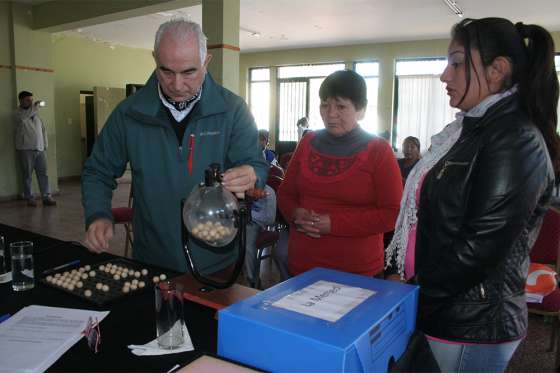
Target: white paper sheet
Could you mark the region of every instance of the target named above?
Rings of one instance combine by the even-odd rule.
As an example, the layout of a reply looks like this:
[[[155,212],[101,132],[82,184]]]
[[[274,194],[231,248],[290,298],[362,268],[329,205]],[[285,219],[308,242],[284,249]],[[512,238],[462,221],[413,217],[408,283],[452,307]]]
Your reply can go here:
[[[75,309],[51,307],[32,305],[22,309],[9,319],[0,324],[0,372],[43,372],[72,346],[83,337],[81,333],[85,328],[90,317],[97,318],[99,322],[108,315],[108,311],[103,312]]]
[[[332,322],[337,321],[376,292],[372,290],[349,286],[333,282],[325,281],[321,280],[286,296],[273,303],[271,305],[293,311]]]
[[[183,330],[184,342],[180,347],[173,349],[164,349],[160,348],[157,342],[157,338],[146,344],[142,345],[128,345],[128,347],[132,353],[138,356],[159,355],[179,353],[180,352],[193,351],[194,349],[189,332],[185,324],[183,324]]]

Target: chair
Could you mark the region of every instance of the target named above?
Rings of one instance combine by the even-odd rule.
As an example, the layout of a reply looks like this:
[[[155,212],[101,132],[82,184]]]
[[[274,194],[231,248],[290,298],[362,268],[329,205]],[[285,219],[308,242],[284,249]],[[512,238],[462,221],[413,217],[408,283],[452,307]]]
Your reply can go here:
[[[128,201],[128,206],[124,207],[116,207],[111,209],[113,217],[114,224],[123,224],[125,231],[126,236],[125,239],[125,247],[124,256],[127,257],[129,256],[129,249],[132,250],[133,238],[132,221],[133,223],[133,189],[131,183]]]
[[[537,239],[531,251],[530,256],[532,262],[551,265],[557,273],[560,273],[560,213],[554,209],[549,209],[544,217],[542,226]],[[542,303],[528,303],[528,309],[530,313],[537,314],[552,318],[552,326],[549,350],[556,351],[555,364],[556,369],[560,368],[560,289],[556,288],[551,294],[545,296]]]
[[[279,163],[280,167],[282,167],[283,170],[287,170],[288,167],[291,159],[293,155],[293,152],[289,152],[282,154],[279,159]]]
[[[276,176],[282,178],[284,178],[284,170],[280,167],[276,165],[272,164],[271,163],[269,170],[269,177],[272,176]]]
[[[279,211],[277,209],[276,216],[276,222],[271,226],[267,227],[267,230],[262,231],[258,234],[256,242],[256,256],[257,258],[253,272],[253,276],[254,282],[251,286],[258,289],[261,289],[260,268],[260,263],[264,260],[272,257],[272,251],[279,238],[279,230],[281,230],[280,217]],[[278,188],[284,178],[269,173],[267,183],[275,192],[277,195]]]

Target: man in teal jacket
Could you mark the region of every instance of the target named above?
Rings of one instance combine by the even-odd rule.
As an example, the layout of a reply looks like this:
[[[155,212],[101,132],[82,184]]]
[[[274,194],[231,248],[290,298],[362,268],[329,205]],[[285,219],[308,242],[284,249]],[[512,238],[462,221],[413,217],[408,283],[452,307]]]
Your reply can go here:
[[[92,252],[107,251],[113,232],[111,205],[112,192],[117,185],[115,180],[123,174],[129,161],[132,172],[132,187],[134,191],[134,243],[133,254],[135,259],[183,272],[188,270],[182,244],[180,203],[204,178],[204,170],[212,163],[219,163],[225,171],[223,183],[228,190],[239,195],[257,186],[262,188],[266,180],[268,167],[259,150],[257,128],[244,100],[215,83],[207,72],[207,66],[211,58],[206,52],[206,39],[198,24],[183,20],[173,20],[161,25],[157,33],[153,55],[157,66],[155,71],[142,89],[119,104],[110,116],[105,126],[97,139],[92,153],[86,162],[82,176],[82,196],[87,229],[85,243]],[[194,253],[198,269],[204,273],[212,273],[224,268],[236,259],[234,251],[210,251],[196,247]]]

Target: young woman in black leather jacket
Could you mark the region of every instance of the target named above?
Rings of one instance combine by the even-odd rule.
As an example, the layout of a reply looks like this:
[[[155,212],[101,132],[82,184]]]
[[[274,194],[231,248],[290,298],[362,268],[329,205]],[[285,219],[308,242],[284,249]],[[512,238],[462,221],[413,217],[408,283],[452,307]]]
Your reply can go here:
[[[387,250],[389,265],[398,269],[401,277],[420,285],[420,294],[417,327],[425,333],[442,371],[504,371],[513,353],[526,334],[527,316],[524,288],[529,262],[529,252],[536,237],[552,190],[559,157],[559,141],[556,133],[558,94],[558,81],[554,65],[554,47],[552,38],[546,30],[536,25],[513,24],[502,18],[466,19],[454,26],[448,53],[448,65],[441,77],[446,86],[451,106],[461,109],[458,118],[432,139],[432,148],[412,171],[407,181],[394,238]]]

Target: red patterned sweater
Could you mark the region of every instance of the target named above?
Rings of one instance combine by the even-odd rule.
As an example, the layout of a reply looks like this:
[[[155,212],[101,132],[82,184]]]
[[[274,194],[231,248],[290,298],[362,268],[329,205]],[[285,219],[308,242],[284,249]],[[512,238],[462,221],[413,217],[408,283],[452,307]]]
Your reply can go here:
[[[325,267],[365,275],[375,275],[383,270],[384,262],[383,233],[394,229],[395,223],[399,210],[402,193],[402,184],[400,171],[391,147],[384,139],[375,137],[368,142],[367,148],[349,157],[337,157],[324,155],[315,150],[310,143],[315,134],[309,134],[302,139],[291,161],[284,181],[278,191],[278,205],[284,217],[291,222],[294,209],[300,207],[314,211],[320,214],[329,214],[331,222],[331,233],[318,238],[311,238],[291,227],[289,241],[289,269],[292,276],[316,267]]]

